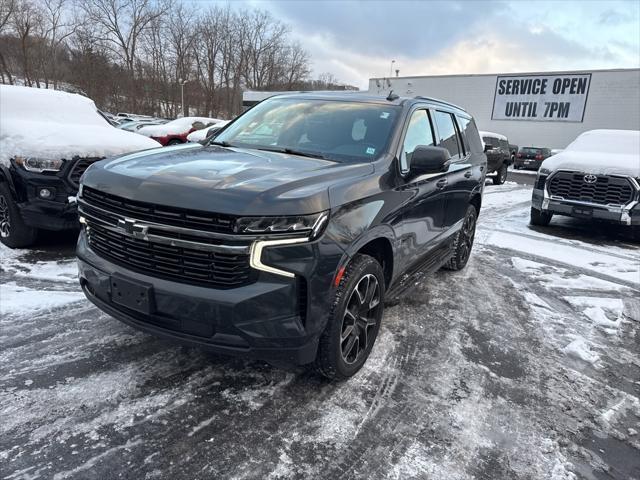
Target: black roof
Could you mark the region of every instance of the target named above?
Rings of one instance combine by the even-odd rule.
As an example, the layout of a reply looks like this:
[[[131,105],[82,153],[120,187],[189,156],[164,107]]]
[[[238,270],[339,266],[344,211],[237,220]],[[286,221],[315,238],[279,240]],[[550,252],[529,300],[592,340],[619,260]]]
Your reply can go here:
[[[309,92],[281,93],[273,95],[281,98],[286,97],[313,99],[320,99],[346,101],[353,101],[392,105],[397,105],[401,106],[407,104],[423,102],[438,104],[466,112],[463,108],[451,103],[441,100],[433,98],[420,96],[412,97],[404,97],[400,96],[391,100],[387,100],[387,97],[383,95],[376,95],[369,92],[359,92],[355,91],[349,92],[342,91],[330,92],[321,92],[307,91]]]

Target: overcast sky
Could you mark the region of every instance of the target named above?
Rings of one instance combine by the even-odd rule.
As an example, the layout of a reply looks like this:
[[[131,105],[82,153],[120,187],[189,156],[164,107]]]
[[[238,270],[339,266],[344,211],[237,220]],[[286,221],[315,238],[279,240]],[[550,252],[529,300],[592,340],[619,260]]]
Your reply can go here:
[[[232,3],[235,7],[244,3],[269,11],[290,26],[292,35],[310,52],[314,77],[323,72],[333,73],[340,81],[366,89],[370,77],[388,76],[392,59],[401,76],[436,74],[516,72],[529,71],[640,67],[640,1],[582,1],[568,2],[518,1],[450,1],[446,2],[374,0],[360,1],[248,0]]]

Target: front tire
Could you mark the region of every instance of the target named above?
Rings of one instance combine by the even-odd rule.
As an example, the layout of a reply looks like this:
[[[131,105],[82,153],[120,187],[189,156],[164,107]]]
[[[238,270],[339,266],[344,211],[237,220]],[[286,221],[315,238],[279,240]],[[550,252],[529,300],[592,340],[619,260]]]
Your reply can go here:
[[[0,241],[9,248],[22,248],[31,246],[36,240],[38,231],[34,228],[26,225],[23,220],[10,192],[7,184],[3,182],[0,185]]]
[[[505,183],[507,176],[507,165],[503,164],[497,172],[495,177],[493,177],[493,184],[496,185],[501,185]]]
[[[345,380],[358,372],[367,359],[375,342],[379,330],[384,308],[384,299],[385,287],[383,270],[379,262],[370,256],[357,254],[347,268],[336,290],[327,325],[319,340],[318,352],[313,367],[318,373],[332,380]]]
[[[532,207],[530,214],[530,224],[536,226],[548,226],[554,214],[550,213],[541,211]]]
[[[464,219],[462,228],[457,232],[454,242],[454,254],[444,266],[445,269],[455,271],[463,269],[469,260],[474,241],[477,219],[477,211],[473,205],[469,205]]]

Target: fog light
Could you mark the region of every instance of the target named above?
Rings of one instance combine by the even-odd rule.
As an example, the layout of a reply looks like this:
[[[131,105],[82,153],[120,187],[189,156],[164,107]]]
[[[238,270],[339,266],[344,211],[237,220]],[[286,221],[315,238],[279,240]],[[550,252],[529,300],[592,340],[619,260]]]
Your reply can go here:
[[[40,198],[45,199],[49,199],[53,196],[53,192],[50,189],[46,188],[41,188],[38,194]]]

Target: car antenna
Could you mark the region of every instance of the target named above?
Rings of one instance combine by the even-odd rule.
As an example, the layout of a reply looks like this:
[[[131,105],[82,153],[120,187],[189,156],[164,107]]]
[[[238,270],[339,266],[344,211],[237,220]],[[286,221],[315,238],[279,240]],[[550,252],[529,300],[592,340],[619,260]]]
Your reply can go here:
[[[398,99],[399,97],[398,95],[393,93],[393,89],[392,91],[391,89],[387,97],[386,98],[387,101],[393,101]]]

